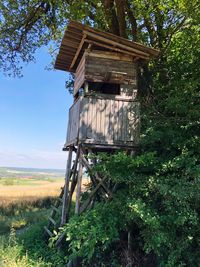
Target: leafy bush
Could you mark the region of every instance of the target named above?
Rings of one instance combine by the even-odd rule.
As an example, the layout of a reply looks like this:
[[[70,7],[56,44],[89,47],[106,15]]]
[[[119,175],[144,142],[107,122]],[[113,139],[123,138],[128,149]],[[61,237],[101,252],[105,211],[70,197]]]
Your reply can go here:
[[[134,233],[137,247],[138,245],[147,254],[153,251],[157,256],[161,266],[195,266],[197,262],[200,262],[200,256],[196,248],[199,247],[200,218],[199,207],[200,174],[199,155],[197,151],[200,139],[196,137],[182,148],[178,150],[177,155],[170,159],[166,152],[160,155],[154,152],[144,153],[134,158],[121,153],[110,156],[103,155],[103,159],[99,163],[98,168],[102,175],[106,173],[112,182],[118,183],[121,187],[110,202],[97,204],[94,209],[88,211],[79,217],[72,217],[67,225],[63,229],[66,233],[69,244],[70,258],[80,256],[89,261],[92,257],[100,251],[108,251],[112,244],[120,239],[120,233],[134,227],[139,233]]]

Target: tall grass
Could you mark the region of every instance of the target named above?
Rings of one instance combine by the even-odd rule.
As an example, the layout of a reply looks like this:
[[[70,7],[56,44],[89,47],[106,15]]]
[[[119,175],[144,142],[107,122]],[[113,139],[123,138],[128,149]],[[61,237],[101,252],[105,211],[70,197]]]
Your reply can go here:
[[[7,267],[61,267],[65,265],[64,255],[60,252],[55,249],[49,248],[45,241],[43,232],[43,228],[44,222],[40,222],[40,223],[32,225],[29,229],[30,230],[18,236],[17,236],[15,231],[12,227],[9,236],[0,236],[0,266]]]
[[[43,227],[47,222],[50,211],[50,207],[60,192],[60,188],[63,184],[63,181],[50,182],[52,181],[42,181],[35,181],[35,185],[26,184],[10,185],[0,184],[0,267],[59,267],[64,266],[64,255],[56,250],[48,247],[45,239]]]
[[[0,235],[5,234],[9,232],[11,228],[18,230],[45,219],[47,220],[47,217],[50,212],[50,207],[53,202],[54,202],[55,198],[53,197],[47,197],[45,198],[37,199],[33,201],[29,200],[28,200],[21,202],[12,202],[6,205],[0,205]]]
[[[43,226],[47,224],[47,219],[50,212],[50,206],[54,200],[54,197],[46,197],[32,201],[28,200],[21,202],[8,203],[9,205],[4,205],[0,207],[0,266],[5,267],[54,267],[52,266],[59,267],[64,266],[64,255],[55,249],[49,248],[46,242],[44,234]]]

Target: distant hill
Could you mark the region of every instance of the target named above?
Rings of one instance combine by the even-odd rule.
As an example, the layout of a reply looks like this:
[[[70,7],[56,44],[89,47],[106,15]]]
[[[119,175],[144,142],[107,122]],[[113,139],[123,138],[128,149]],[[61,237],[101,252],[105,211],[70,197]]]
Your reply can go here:
[[[9,167],[0,167],[0,178],[34,178],[38,179],[57,178],[64,178],[65,172],[65,170],[57,169],[47,169],[31,168],[27,168]]]

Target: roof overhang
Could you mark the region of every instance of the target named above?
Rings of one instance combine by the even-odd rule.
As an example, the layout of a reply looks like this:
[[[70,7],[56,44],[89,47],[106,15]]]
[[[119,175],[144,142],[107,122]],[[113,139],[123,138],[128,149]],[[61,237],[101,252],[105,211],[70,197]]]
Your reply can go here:
[[[84,25],[78,22],[72,21],[68,25],[63,37],[59,51],[56,59],[54,68],[60,70],[66,71],[74,73],[78,64],[80,61],[85,50],[89,47],[93,46],[100,49],[104,50],[117,52],[131,56],[135,61],[140,59],[145,60],[149,60],[150,58],[157,57],[159,53],[159,50],[145,46],[139,43],[131,41],[127,39],[117,36],[113,34],[97,30],[93,28]]]

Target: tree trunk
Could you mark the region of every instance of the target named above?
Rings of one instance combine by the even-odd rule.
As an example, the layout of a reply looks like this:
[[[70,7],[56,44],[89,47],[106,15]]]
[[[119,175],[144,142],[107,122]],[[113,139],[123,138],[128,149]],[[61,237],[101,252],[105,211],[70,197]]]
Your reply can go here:
[[[119,27],[119,32],[121,37],[127,38],[126,29],[125,11],[125,4],[124,0],[115,0],[116,7],[117,11],[117,15]]]
[[[108,23],[110,32],[114,34],[120,36],[119,25],[115,8],[114,4],[114,0],[102,0],[104,6],[106,19],[107,23]]]

